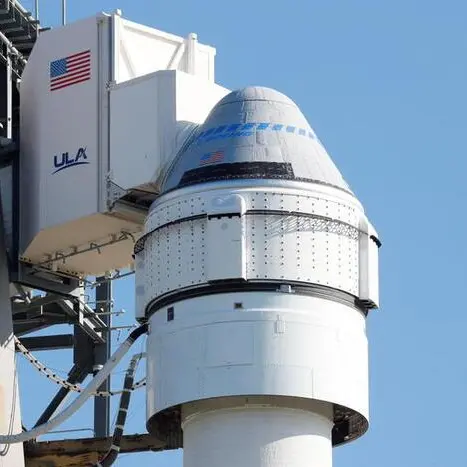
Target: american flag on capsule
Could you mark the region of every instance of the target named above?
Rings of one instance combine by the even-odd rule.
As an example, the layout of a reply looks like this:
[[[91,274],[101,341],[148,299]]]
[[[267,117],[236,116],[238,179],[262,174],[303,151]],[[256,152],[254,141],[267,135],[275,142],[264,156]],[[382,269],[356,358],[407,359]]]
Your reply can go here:
[[[223,161],[224,157],[224,155],[223,151],[215,151],[204,154],[200,159],[200,165],[204,165]]]
[[[50,91],[54,91],[68,87],[89,80],[91,77],[91,50],[88,50],[70,55],[66,57],[55,60],[50,63]]]

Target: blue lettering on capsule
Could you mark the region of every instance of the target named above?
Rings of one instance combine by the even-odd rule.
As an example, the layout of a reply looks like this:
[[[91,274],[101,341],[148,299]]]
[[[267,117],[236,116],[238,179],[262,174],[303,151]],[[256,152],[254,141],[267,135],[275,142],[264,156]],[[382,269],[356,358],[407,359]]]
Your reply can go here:
[[[279,123],[263,122],[249,122],[247,123],[237,123],[225,124],[215,127],[210,128],[198,134],[195,140],[197,144],[199,144],[215,140],[232,138],[253,136],[258,131],[265,132],[263,131],[283,132],[313,139],[317,139],[313,132],[308,129],[300,128],[296,126]]]

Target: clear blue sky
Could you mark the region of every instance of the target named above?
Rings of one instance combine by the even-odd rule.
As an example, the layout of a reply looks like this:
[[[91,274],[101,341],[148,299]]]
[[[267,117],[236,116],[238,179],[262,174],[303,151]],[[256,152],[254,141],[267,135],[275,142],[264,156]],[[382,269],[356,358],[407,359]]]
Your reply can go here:
[[[99,10],[122,9],[126,18],[180,35],[197,32],[200,40],[217,48],[216,81],[231,89],[251,84],[269,86],[284,92],[297,102],[364,205],[382,240],[381,259],[382,310],[372,313],[367,323],[371,355],[371,418],[369,432],[357,442],[335,450],[335,467],[447,467],[466,466],[465,432],[467,381],[465,338],[467,321],[463,292],[466,288],[467,226],[464,216],[467,197],[465,136],[467,125],[467,3],[463,0],[399,0],[385,1],[355,0],[245,1],[182,0],[165,2],[149,0],[68,0],[70,20],[92,15]],[[30,427],[55,389],[21,364],[23,411],[26,424]],[[132,465],[170,467],[182,466],[181,452],[121,456],[115,465],[123,467]],[[133,308],[132,279],[116,285],[115,297],[118,307],[126,308],[128,317],[118,323],[130,322]],[[135,396],[127,432],[144,432],[144,392]],[[55,25],[60,21],[59,0],[40,0],[43,24]],[[70,352],[40,354],[47,363],[65,372],[71,364]],[[89,406],[64,427],[92,427]]]

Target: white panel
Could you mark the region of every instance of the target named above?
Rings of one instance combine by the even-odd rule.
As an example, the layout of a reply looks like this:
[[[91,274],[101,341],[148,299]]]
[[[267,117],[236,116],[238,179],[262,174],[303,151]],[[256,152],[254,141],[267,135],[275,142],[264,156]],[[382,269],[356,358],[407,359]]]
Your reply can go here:
[[[184,130],[204,121],[214,104],[227,93],[226,89],[198,77],[175,71],[159,71],[121,84],[112,88],[110,94],[111,103],[110,152],[111,168],[110,177],[112,182],[124,189],[134,188],[154,182],[153,189],[157,191],[164,170],[171,161],[190,132]]]
[[[108,170],[108,161],[106,97],[110,54],[109,16],[104,14],[45,32],[38,38],[22,78],[21,89],[21,203],[20,252],[25,260],[38,264],[50,257],[65,255],[71,252],[88,250],[92,243],[107,243],[120,236],[123,229],[135,233],[140,229],[131,217],[118,219],[100,215],[102,207],[106,208],[107,193],[105,183]],[[91,274],[105,271],[114,267],[124,267],[131,263],[131,242],[125,242],[101,250],[102,255],[98,256],[94,252],[81,254],[54,264],[58,269],[69,274]],[[83,81],[51,91],[50,83],[51,63],[78,54],[90,50],[90,79],[84,80],[87,76],[83,71]]]
[[[250,239],[247,269],[247,277],[251,279],[263,278],[268,279],[283,279],[327,285],[336,288],[358,295],[358,258],[356,254],[358,243],[358,234],[356,229],[336,222],[324,221],[320,218],[277,215],[248,215],[247,220],[246,238]]]
[[[208,281],[236,278],[246,278],[245,238],[242,217],[228,217],[212,218],[207,221],[206,241],[208,246],[207,251],[207,262],[206,266],[207,278]]]
[[[174,69],[187,72],[191,71],[189,55],[188,38],[184,38],[146,26],[132,22],[116,16],[115,35],[116,39],[115,54],[115,81],[120,82],[160,70]],[[193,71],[199,77],[214,83],[214,65],[215,49],[209,46],[201,44],[195,41],[195,56],[194,61],[196,65]]]
[[[66,41],[62,43],[59,37],[50,37],[50,41],[42,42],[42,49],[47,43],[54,48],[43,57],[44,68],[48,69],[52,60],[89,49],[91,50],[92,75],[91,80],[52,92],[45,92],[40,107],[41,113],[40,117],[44,122],[41,126],[41,137],[37,144],[37,153],[33,156],[41,158],[41,170],[38,175],[41,179],[41,205],[44,215],[41,224],[42,228],[64,223],[94,213],[98,208],[98,174],[99,154],[96,129],[97,123],[98,56],[96,18],[91,21],[79,23],[67,31]],[[53,128],[53,138],[50,138],[50,129]],[[67,164],[56,167],[70,160],[70,166]],[[41,84],[49,87],[46,80]],[[81,183],[86,179],[90,183]],[[73,162],[81,164],[73,166]]]
[[[214,197],[209,204],[208,215],[208,219],[206,229],[206,242],[208,246],[206,253],[207,259],[206,269],[208,281],[236,278],[246,278],[246,256],[244,224],[245,220],[242,215],[245,210],[245,203],[242,197],[238,195]]]
[[[156,412],[181,403],[216,397],[243,395],[266,395],[289,396],[321,400],[339,404],[351,408],[368,418],[368,381],[367,342],[364,315],[355,309],[329,300],[291,294],[249,292],[205,296],[174,304],[174,321],[167,322],[165,309],[157,312],[150,318],[151,328],[149,338],[148,403]],[[242,303],[242,309],[235,309],[235,303]],[[204,343],[204,351],[200,353],[200,340]]]
[[[111,116],[110,137],[110,179],[121,188],[127,189],[148,183],[154,175],[161,169],[162,145],[159,136],[159,126],[161,117],[169,121],[173,127],[175,120],[174,95],[174,82],[157,74],[153,74],[145,77],[136,79],[112,89],[110,93]],[[162,92],[158,92],[160,87]]]
[[[213,83],[202,76],[196,76],[181,72],[176,73],[176,74],[176,109],[177,121],[184,121],[198,123],[203,123],[209,113],[217,102],[230,92],[225,88]]]
[[[95,214],[61,225],[47,229],[38,233],[26,251],[22,255],[22,259],[33,264],[39,264],[54,259],[54,264],[59,271],[74,275],[99,275],[115,268],[122,268],[131,264],[134,244],[133,240],[138,238],[141,228],[140,224],[124,220],[124,219],[103,214]],[[43,264],[48,268],[51,264]],[[99,249],[95,245],[100,245]]]
[[[148,292],[145,298],[150,299],[175,289],[206,282],[205,273],[205,254],[206,248],[205,235],[206,219],[200,219],[169,226],[159,230],[148,238],[145,248],[145,288]]]
[[[170,355],[171,357],[167,359],[159,361],[159,370],[156,374],[160,377],[160,375],[166,375],[170,378],[177,377],[176,374],[180,370],[175,367],[171,367],[173,361],[184,361],[187,363],[185,377],[191,381],[198,387],[200,386],[198,365],[196,364],[202,359],[204,343],[202,337],[204,330],[200,328],[195,330],[191,329],[179,332],[163,338],[161,345],[164,355]],[[184,397],[184,388],[181,386],[176,388],[168,381],[166,385],[164,381],[161,381],[161,392],[158,396],[162,400],[170,399],[175,400],[180,397]],[[186,346],[185,343],[196,335],[197,337],[192,342],[192,346]],[[166,329],[170,332],[170,321]]]
[[[229,367],[237,365],[251,365],[254,361],[254,329],[251,323],[239,323],[232,331],[229,341],[226,341],[223,331],[223,325],[219,324],[204,328],[205,352],[205,364],[207,368],[212,367]]]
[[[98,204],[98,170],[99,158],[97,138],[98,82],[98,18],[90,18],[70,25],[65,28],[54,29],[43,33],[37,41],[22,78],[21,89],[21,164],[23,209],[22,214],[22,231],[26,243],[39,231],[50,226],[61,224],[96,212]],[[91,51],[91,76],[89,80],[50,92],[50,62],[87,50]],[[73,165],[73,161],[83,164]]]
[[[376,231],[365,217],[361,220],[360,249],[360,265],[359,298],[377,307],[379,306],[379,287],[378,242],[379,242]]]

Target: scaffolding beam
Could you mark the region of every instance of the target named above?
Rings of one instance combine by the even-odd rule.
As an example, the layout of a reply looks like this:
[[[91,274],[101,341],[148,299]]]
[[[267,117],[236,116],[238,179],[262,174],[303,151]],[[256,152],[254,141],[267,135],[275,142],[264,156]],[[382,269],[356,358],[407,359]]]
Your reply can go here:
[[[108,450],[111,444],[112,439],[108,437],[106,438],[87,438],[72,440],[67,440],[27,443],[25,445],[26,467],[74,467],[92,464],[98,461],[100,456]],[[152,451],[160,451],[168,449],[165,443],[148,434],[124,435],[121,444],[120,453],[134,453]]]
[[[108,330],[102,332],[104,343],[95,345],[94,350],[94,360],[93,373],[96,374],[109,359],[111,356],[111,318],[112,282],[107,280],[106,277],[101,277],[96,280],[99,284],[96,288],[95,296],[96,304],[96,312]],[[108,437],[110,432],[110,398],[95,397],[94,402],[94,432],[96,437]],[[110,391],[110,375],[100,387],[98,391]]]

